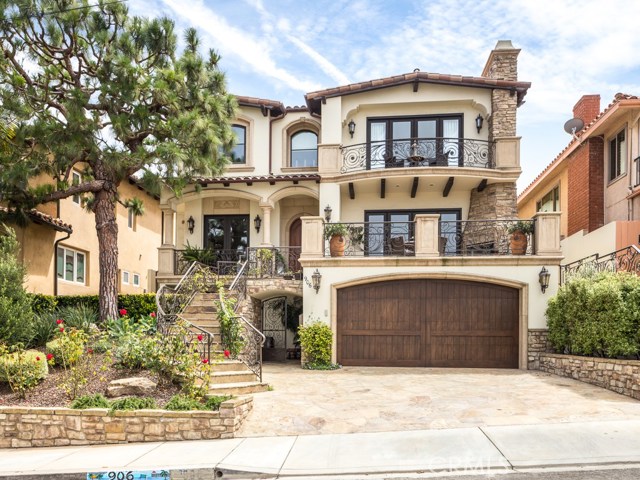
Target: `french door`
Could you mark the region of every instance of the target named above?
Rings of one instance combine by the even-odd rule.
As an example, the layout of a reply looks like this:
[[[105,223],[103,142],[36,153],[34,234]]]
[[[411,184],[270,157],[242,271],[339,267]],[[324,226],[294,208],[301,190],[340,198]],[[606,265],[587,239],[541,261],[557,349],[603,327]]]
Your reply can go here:
[[[209,215],[204,217],[205,228],[204,229],[204,247],[214,250],[220,254],[229,256],[231,260],[237,260],[240,255],[246,254],[249,244],[249,234],[250,232],[248,215]]]

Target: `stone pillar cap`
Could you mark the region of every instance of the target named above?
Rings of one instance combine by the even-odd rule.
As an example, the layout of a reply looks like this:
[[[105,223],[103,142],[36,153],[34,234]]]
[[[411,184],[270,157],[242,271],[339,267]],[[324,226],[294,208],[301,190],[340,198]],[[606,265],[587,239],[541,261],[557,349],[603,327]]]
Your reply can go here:
[[[498,40],[498,41],[494,49],[495,50],[514,50],[515,48],[513,45],[511,40]]]

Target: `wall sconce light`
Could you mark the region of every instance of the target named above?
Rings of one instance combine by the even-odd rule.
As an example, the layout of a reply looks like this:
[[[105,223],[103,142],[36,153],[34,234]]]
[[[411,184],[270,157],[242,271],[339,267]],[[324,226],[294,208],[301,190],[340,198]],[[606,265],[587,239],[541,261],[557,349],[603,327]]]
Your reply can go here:
[[[321,280],[322,277],[317,268],[314,273],[312,275],[312,286],[316,293],[317,294],[320,288]]]
[[[478,115],[475,120],[477,130],[478,134],[482,128],[484,119],[483,118],[480,113]]]
[[[542,293],[544,294],[549,285],[550,277],[551,275],[549,271],[543,266],[543,267],[539,274],[539,281],[541,288]]]
[[[260,231],[262,220],[260,216],[259,215],[256,215],[255,219],[254,217],[254,226],[258,234]]]
[[[187,221],[187,224],[188,230],[190,234],[193,234],[195,226],[195,221],[191,215]]]
[[[324,216],[325,220],[327,223],[330,222],[331,219],[332,209],[330,206],[331,205],[327,205],[324,210]]]
[[[355,129],[356,125],[352,118],[348,124],[348,130],[351,137],[352,139],[355,132]]]

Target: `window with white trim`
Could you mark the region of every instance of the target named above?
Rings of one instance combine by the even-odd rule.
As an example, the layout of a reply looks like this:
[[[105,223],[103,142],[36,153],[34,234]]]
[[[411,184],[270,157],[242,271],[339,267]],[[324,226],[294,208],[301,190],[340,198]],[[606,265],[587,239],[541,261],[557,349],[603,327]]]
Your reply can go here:
[[[72,185],[79,185],[81,182],[81,177],[80,173],[76,171],[72,171]],[[73,203],[80,205],[81,203],[81,196],[78,194],[74,195],[73,195],[72,199]]]
[[[129,283],[129,277],[130,275],[128,271],[123,271],[122,274],[122,283],[126,285],[130,284]]]
[[[626,139],[626,133],[624,128],[615,137],[609,141],[609,181],[613,180],[626,173],[627,152]]]
[[[128,228],[135,230],[136,222],[136,217],[133,209],[132,208],[128,208],[127,213],[128,211]]]
[[[302,130],[293,134],[290,139],[290,166],[299,168],[310,167],[317,167],[318,152],[317,148],[318,136],[315,132],[307,130]]]
[[[133,273],[133,284],[135,287],[139,287],[140,285],[140,275],[136,273]]]
[[[86,284],[86,254],[66,247],[57,247],[57,278],[67,281],[84,285]]]

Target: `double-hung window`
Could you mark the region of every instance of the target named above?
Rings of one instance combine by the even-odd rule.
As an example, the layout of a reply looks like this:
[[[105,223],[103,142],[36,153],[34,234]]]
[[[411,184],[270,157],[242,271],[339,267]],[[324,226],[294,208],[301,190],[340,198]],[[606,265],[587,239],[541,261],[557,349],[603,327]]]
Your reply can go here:
[[[609,180],[611,181],[626,173],[627,149],[625,130],[623,128],[615,137],[609,141]]]
[[[86,285],[86,254],[66,247],[57,247],[57,277],[66,281]]]
[[[246,164],[246,127],[240,125],[234,124],[232,126],[232,130],[235,135],[236,139],[235,145],[231,151],[231,164]]]

